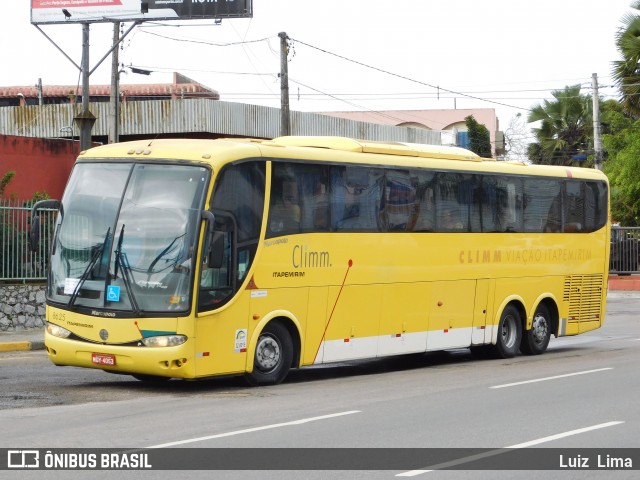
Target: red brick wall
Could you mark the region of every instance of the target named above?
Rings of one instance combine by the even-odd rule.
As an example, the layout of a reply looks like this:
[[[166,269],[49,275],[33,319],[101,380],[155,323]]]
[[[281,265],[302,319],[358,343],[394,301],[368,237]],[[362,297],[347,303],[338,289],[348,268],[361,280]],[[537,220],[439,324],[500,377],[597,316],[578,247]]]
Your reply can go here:
[[[67,180],[76,157],[79,152],[79,142],[60,139],[49,139],[15,136],[0,135],[0,178],[9,171],[16,171],[15,175],[8,185],[3,195],[6,199],[13,197],[19,200],[28,200],[32,198],[35,192],[46,192],[50,198],[61,199]]]

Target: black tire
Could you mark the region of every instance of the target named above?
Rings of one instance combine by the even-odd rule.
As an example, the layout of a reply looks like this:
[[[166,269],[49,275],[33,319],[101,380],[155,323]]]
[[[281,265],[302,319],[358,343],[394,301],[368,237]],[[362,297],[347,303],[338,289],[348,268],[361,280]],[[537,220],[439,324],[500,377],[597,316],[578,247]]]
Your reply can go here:
[[[545,305],[540,304],[535,311],[531,329],[523,333],[520,350],[523,354],[530,355],[537,355],[542,353],[547,350],[551,335],[551,317],[548,309]]]
[[[512,358],[517,354],[521,344],[522,328],[522,321],[520,313],[516,307],[508,304],[502,313],[498,326],[498,332],[496,345],[492,347],[494,355],[498,358]]]
[[[244,375],[250,385],[256,386],[273,385],[281,383],[287,375],[292,365],[293,353],[293,343],[289,331],[281,324],[277,322],[270,322],[261,333],[258,340],[254,354],[254,362],[253,371]]]

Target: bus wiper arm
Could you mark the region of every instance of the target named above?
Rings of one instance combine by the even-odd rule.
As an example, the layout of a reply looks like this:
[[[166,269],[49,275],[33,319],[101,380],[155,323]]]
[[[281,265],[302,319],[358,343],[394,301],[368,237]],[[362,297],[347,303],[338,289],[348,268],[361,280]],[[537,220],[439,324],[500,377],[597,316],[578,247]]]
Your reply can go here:
[[[101,245],[96,248],[88,264],[83,273],[79,279],[77,284],[74,289],[73,293],[68,303],[68,307],[73,306],[79,294],[81,288],[84,283],[102,255],[104,251],[105,247],[109,240],[110,236],[110,227],[105,235],[105,239]]]
[[[116,279],[118,274],[118,268],[120,264],[120,257],[122,246],[123,237],[125,225],[124,223],[121,228],[121,229],[118,240],[117,249],[115,250],[114,267],[114,273],[113,278]]]
[[[123,224],[119,235],[117,248],[115,252],[114,269],[114,274],[113,279],[117,278],[118,266],[122,272],[122,278],[132,309],[137,316],[141,316],[141,311],[137,302],[133,288],[133,282],[131,276],[131,268],[124,252],[122,252],[122,243],[123,241],[125,224]]]

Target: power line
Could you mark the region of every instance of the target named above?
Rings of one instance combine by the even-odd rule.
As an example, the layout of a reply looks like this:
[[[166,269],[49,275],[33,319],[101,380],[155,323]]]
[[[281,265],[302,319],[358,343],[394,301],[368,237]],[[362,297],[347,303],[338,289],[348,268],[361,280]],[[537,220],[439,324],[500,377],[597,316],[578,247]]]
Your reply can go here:
[[[292,39],[293,41],[322,52],[361,66],[405,80],[423,85],[433,88],[437,90],[444,91],[452,94],[486,102],[521,110],[530,111],[530,109],[507,104],[490,100],[460,92],[448,89],[417,80],[398,74],[354,60],[346,57],[314,46],[296,39]]]
[[[408,100],[441,98],[446,99],[456,98],[460,96],[476,100],[530,112],[532,109],[505,103],[497,100],[524,100],[533,101],[540,100],[539,97],[521,97],[499,96],[495,97],[477,96],[481,94],[543,92],[553,92],[562,90],[549,88],[474,90],[464,92],[434,85],[370,65],[326,50],[296,39],[289,39],[295,42],[324,53],[372,70],[435,89],[437,92],[393,93],[350,93],[330,94],[297,82],[300,85],[316,92],[318,96],[325,96],[344,103],[361,108],[366,108],[353,104],[350,97],[361,100]],[[265,42],[270,45],[269,40],[274,37],[267,37],[255,40],[245,40],[246,36],[241,41],[235,42],[221,43],[185,38],[181,38],[148,31],[140,28],[140,32],[170,40],[219,47],[241,46],[245,47],[249,44]],[[196,71],[220,74],[267,76],[277,76],[273,73],[247,72],[229,72],[205,70],[179,69],[186,71]],[[315,94],[298,94],[298,98],[303,97],[310,101]],[[169,69],[156,66],[156,70],[175,71],[175,68]],[[249,58],[248,52],[245,48],[245,54],[254,68],[253,62]],[[601,88],[614,88],[616,85],[606,85]],[[589,86],[589,83],[580,83],[580,86]],[[165,24],[158,24],[151,27],[166,26]],[[245,94],[254,98],[256,94]],[[441,92],[445,92],[451,95],[442,95]],[[230,95],[243,95],[241,94],[226,94]]]
[[[184,38],[174,37],[154,32],[147,31],[143,28],[140,28],[139,31],[146,34],[170,40],[189,43],[208,45],[208,46],[225,47],[243,45],[254,43],[259,43],[268,40],[273,37],[266,37],[261,39],[253,40],[246,40],[235,42],[221,43],[211,42],[203,40]]]

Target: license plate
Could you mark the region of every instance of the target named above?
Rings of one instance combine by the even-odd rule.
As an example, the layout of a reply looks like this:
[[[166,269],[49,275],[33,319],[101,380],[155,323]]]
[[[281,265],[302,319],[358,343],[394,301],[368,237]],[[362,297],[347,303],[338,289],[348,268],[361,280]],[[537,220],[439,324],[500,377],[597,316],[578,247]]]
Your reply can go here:
[[[116,366],[116,359],[115,355],[110,354],[106,354],[92,353],[92,357],[91,359],[93,364],[111,366]]]

